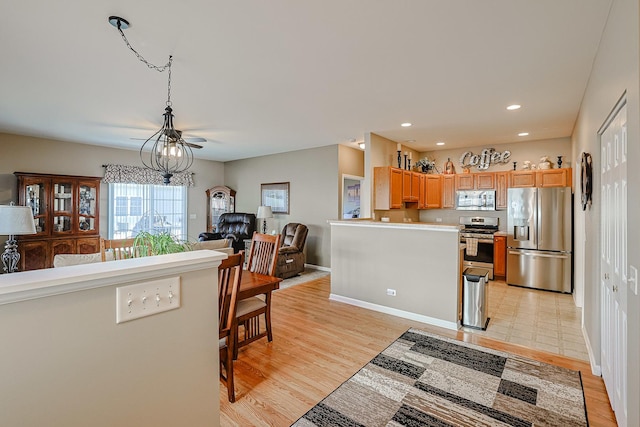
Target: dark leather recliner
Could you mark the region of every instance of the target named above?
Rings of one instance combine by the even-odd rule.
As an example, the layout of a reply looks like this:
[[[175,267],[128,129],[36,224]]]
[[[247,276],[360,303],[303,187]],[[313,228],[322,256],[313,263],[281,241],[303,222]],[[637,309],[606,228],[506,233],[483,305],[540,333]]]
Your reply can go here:
[[[244,250],[244,239],[251,239],[255,230],[256,222],[256,218],[255,214],[249,213],[225,213],[220,215],[217,227],[217,233],[212,233],[206,232],[200,233],[199,238],[200,241],[223,239],[231,239],[235,254],[241,250]]]
[[[276,276],[284,279],[292,277],[304,271],[305,257],[303,250],[305,245],[308,232],[307,226],[297,223],[288,223],[283,229],[281,233],[281,246],[278,253],[276,269]]]

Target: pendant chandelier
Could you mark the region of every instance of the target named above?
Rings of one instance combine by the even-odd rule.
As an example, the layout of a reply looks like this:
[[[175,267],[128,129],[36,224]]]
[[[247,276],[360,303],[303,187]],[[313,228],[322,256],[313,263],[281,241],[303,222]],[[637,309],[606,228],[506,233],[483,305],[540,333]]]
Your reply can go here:
[[[127,46],[136,56],[142,62],[150,68],[160,72],[168,71],[168,83],[167,98],[162,127],[144,142],[140,149],[141,161],[146,168],[162,173],[164,185],[168,185],[173,174],[187,171],[193,163],[194,158],[190,145],[182,139],[182,132],[174,128],[173,120],[174,116],[171,101],[171,74],[172,56],[169,56],[169,60],[164,66],[157,66],[150,63],[141,56],[131,45],[122,31],[130,26],[129,22],[122,18],[115,16],[109,16],[109,23],[117,28]]]

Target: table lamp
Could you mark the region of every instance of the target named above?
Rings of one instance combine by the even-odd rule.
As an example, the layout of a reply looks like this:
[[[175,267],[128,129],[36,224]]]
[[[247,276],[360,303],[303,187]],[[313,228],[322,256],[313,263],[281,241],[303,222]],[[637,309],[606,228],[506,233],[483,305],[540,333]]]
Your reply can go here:
[[[17,243],[15,239],[15,235],[35,234],[36,232],[33,214],[30,207],[24,206],[15,206],[12,201],[10,205],[0,205],[0,235],[7,235],[8,237],[2,257],[3,268],[6,273],[12,273],[18,271],[18,264],[20,259],[20,255],[17,250]]]
[[[257,215],[256,215],[258,219],[263,219],[263,234],[267,234],[267,218],[273,218],[273,215],[272,210],[270,206],[259,206],[258,208]]]

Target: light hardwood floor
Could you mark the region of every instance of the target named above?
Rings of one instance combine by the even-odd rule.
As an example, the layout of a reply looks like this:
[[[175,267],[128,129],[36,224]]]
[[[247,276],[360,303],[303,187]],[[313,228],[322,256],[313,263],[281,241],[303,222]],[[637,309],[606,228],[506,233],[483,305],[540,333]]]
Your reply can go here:
[[[236,403],[229,403],[224,385],[220,385],[221,426],[288,426],[345,381],[410,327],[416,327],[435,333],[492,348],[507,351],[552,364],[581,371],[590,426],[616,426],[615,417],[611,410],[602,379],[592,375],[587,362],[499,341],[473,334],[448,330],[368,310],[329,300],[330,276],[275,292],[272,301],[273,343],[261,340],[240,349],[238,359],[235,363]]]

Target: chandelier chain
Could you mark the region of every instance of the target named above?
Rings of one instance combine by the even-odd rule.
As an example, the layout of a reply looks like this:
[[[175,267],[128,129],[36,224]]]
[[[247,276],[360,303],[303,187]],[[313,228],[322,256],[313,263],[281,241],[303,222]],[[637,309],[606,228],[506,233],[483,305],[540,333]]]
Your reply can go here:
[[[170,99],[171,91],[171,74],[172,56],[170,55],[167,63],[162,66],[158,66],[151,63],[142,56],[130,43],[122,30],[119,20],[117,24],[117,29],[129,50],[137,57],[139,61],[145,64],[149,68],[161,72],[168,70],[168,96],[166,105],[171,106],[172,104]]]

